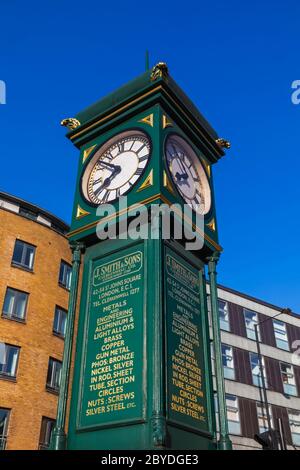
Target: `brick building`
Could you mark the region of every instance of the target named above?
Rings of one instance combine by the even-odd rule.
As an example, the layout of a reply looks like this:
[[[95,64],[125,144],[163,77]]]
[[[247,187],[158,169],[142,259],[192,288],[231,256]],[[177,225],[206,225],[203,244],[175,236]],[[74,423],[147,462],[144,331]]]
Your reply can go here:
[[[50,433],[56,413],[57,399],[67,311],[71,270],[71,255],[65,235],[68,229],[66,224],[48,212],[8,194],[0,193],[0,250],[1,254],[0,279],[0,449],[35,449],[47,447]]]

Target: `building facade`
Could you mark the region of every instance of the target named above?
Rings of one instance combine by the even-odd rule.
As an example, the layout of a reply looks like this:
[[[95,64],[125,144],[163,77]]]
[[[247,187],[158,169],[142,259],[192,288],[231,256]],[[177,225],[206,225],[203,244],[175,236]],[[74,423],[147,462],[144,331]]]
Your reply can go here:
[[[1,252],[0,285],[0,449],[28,450],[47,449],[56,413],[71,274],[71,254],[66,236],[68,226],[48,212],[8,194],[0,193],[0,248]],[[300,448],[300,361],[297,353],[300,343],[300,317],[288,311],[225,287],[219,286],[218,290],[222,348],[222,357],[225,381],[228,424],[234,449],[259,449],[260,445],[254,439],[254,435],[266,431],[268,424],[263,396],[254,325],[258,323],[258,328],[271,425],[276,429],[278,417],[282,421],[284,433],[288,448]]]
[[[68,302],[71,272],[71,255],[66,237],[68,226],[58,218],[36,206],[4,193],[0,193],[0,250],[1,254],[0,279],[0,449],[27,449],[32,450],[47,447],[56,412]]]
[[[263,384],[260,372],[258,351],[254,325],[258,324],[258,336],[261,352],[269,413],[272,428],[278,429],[278,417],[282,422],[285,440],[289,449],[300,449],[300,357],[297,351],[300,345],[300,316],[292,313],[287,309],[283,309],[254,298],[224,287],[219,287],[218,291],[222,349],[222,356],[225,384],[228,422],[230,434],[234,449],[256,449],[261,447],[254,439],[254,435],[268,430],[268,423],[265,402],[263,398]]]

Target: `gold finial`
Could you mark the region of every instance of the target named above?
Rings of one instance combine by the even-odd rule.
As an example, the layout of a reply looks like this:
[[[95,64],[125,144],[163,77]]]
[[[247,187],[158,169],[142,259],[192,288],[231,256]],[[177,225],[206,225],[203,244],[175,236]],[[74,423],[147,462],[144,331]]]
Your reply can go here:
[[[151,76],[150,75],[151,81],[154,81],[159,78],[167,78],[167,77],[169,73],[167,64],[163,62],[159,62],[159,63],[155,65],[152,69]]]
[[[61,125],[66,127],[71,130],[75,129],[81,125],[80,121],[75,118],[66,118],[61,121]]]
[[[231,147],[231,143],[227,140],[222,138],[218,138],[217,140],[216,138],[216,142],[220,147],[228,149]]]

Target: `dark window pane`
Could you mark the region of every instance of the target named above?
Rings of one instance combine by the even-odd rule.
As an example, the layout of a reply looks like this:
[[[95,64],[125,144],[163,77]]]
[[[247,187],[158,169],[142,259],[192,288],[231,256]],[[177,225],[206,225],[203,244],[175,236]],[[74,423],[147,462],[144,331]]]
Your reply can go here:
[[[62,363],[59,361],[52,358],[50,358],[49,361],[47,377],[47,387],[53,390],[54,390],[58,391],[59,389],[60,382],[61,370]]]
[[[31,211],[28,209],[20,208],[19,213],[21,215],[32,220],[36,220],[37,218],[37,214],[32,211]]]
[[[54,332],[61,335],[61,336],[65,336],[66,326],[67,312],[64,310],[56,306],[54,319],[53,330]]]
[[[71,276],[72,270],[71,266],[66,263],[62,261],[60,267],[59,278],[59,282],[60,284],[68,289],[70,289],[71,281]]]
[[[10,410],[4,408],[0,408],[0,450],[5,450],[6,445],[6,441],[8,429],[8,425],[9,419]]]
[[[19,352],[20,348],[2,343],[0,345],[0,375],[10,376],[11,377],[15,377],[17,368]]]
[[[15,246],[13,256],[13,262],[20,263],[21,263],[22,259],[23,249],[23,243],[18,240],[17,240],[15,244]]]
[[[8,423],[9,415],[9,411],[8,409],[0,408],[0,436],[6,436],[7,432]]]
[[[9,288],[7,289],[4,301],[3,310],[3,314],[6,316],[23,320],[25,317],[28,294],[26,293]]]
[[[55,424],[55,420],[49,418],[43,417],[42,419],[40,436],[39,443],[39,448],[40,450],[44,450],[48,448],[50,443],[51,433],[53,428]]]
[[[18,240],[16,240],[14,251],[13,255],[12,262],[26,268],[31,269],[33,268],[34,255],[35,251],[35,247],[32,245],[22,241]]]

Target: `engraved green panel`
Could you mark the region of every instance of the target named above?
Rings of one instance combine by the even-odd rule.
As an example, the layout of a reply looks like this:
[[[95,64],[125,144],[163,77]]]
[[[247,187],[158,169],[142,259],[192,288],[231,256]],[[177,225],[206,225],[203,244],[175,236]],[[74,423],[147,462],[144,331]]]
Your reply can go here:
[[[165,253],[165,281],[166,303],[166,332],[167,354],[167,417],[170,422],[198,431],[208,432],[207,401],[205,390],[205,378],[203,333],[201,328],[200,287],[199,269],[172,250],[166,246]]]
[[[123,251],[121,257],[118,253],[102,258],[90,260],[88,292],[86,310],[85,333],[83,352],[83,360],[81,372],[82,378],[78,403],[78,419],[77,428],[81,430],[109,425],[116,423],[121,424],[143,419],[144,415],[143,352],[143,323],[144,259],[143,246],[138,249],[134,248]]]

